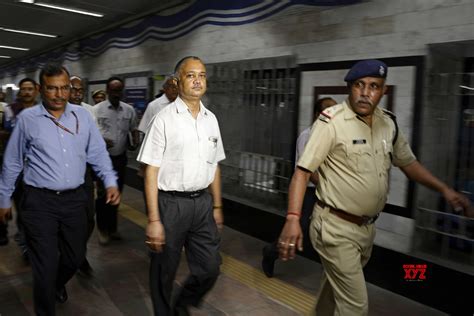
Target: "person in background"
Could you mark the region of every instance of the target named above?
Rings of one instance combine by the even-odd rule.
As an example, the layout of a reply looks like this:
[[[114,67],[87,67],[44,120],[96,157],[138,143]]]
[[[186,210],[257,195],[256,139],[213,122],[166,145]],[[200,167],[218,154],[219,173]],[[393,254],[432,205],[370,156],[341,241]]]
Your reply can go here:
[[[107,80],[106,87],[108,99],[94,106],[94,111],[99,129],[107,145],[107,149],[118,178],[119,191],[122,192],[123,188],[127,164],[128,160],[127,155],[127,142],[129,138],[129,134],[132,134],[134,144],[138,142],[137,120],[135,110],[132,106],[122,101],[124,88],[124,83],[122,79],[118,77],[112,77]],[[97,185],[96,214],[97,225],[99,236],[99,243],[105,246],[112,239],[121,241],[122,237],[117,230],[117,217],[118,205],[111,205],[107,203],[106,194],[102,183],[98,182]]]
[[[17,118],[16,125],[6,149],[0,181],[0,222],[11,213],[11,197],[19,174],[23,171],[24,193],[20,215],[24,230],[33,274],[34,300],[35,314],[40,315],[55,316],[55,300],[63,304],[68,298],[65,286],[84,259],[87,233],[86,205],[87,197],[83,186],[86,163],[90,163],[107,188],[107,203],[118,204],[120,200],[120,194],[117,187],[116,177],[103,140],[93,119],[84,108],[68,103],[71,87],[67,70],[59,65],[47,64],[40,72],[40,88],[42,103],[23,111]]]
[[[349,92],[347,100],[329,108],[322,112],[312,130],[310,137],[291,180],[289,191],[287,218],[279,239],[280,258],[286,260],[294,258],[296,249],[302,250],[303,242],[300,221],[303,198],[308,181],[314,172],[318,170],[319,178],[316,190],[318,200],[314,209],[309,232],[312,243],[319,255],[324,269],[322,282],[316,306],[316,315],[330,315],[359,316],[368,314],[368,298],[363,268],[370,258],[375,236],[375,221],[384,207],[387,199],[389,171],[392,164],[400,168],[409,179],[424,185],[441,193],[453,208],[463,210],[467,214],[472,207],[466,197],[455,191],[430,173],[414,156],[403,133],[398,130],[395,117],[391,112],[380,109],[378,105],[386,90],[387,65],[378,60],[365,60],[357,63],[350,69],[345,78]]]
[[[304,197],[300,222],[303,232],[303,239],[305,248],[310,248],[311,246],[309,239],[309,227],[310,219],[316,200],[315,187],[318,181],[318,175],[315,171],[311,176]],[[262,251],[263,256],[262,261],[262,269],[267,277],[271,278],[274,274],[274,265],[279,256],[278,241],[276,241],[264,247]],[[316,121],[322,111],[329,107],[335,105],[337,102],[333,99],[328,97],[319,99],[315,102],[313,110],[313,123]],[[297,140],[295,162],[296,163],[301,155],[308,140],[311,133],[311,126],[302,131]]]
[[[138,129],[140,132],[145,133],[148,126],[151,121],[155,115],[165,107],[171,103],[177,98],[178,94],[178,90],[177,85],[173,77],[168,77],[163,84],[163,88],[164,94],[160,97],[156,99],[149,103],[147,107],[139,124]]]
[[[88,231],[87,238],[88,241],[94,229],[95,223],[95,198],[94,173],[90,164],[87,164],[86,172],[84,177],[84,188],[87,194],[88,198],[86,210],[87,210]],[[84,102],[83,103],[84,95],[84,89],[83,80],[78,76],[70,76],[71,87],[71,91],[69,99],[70,103],[80,106],[87,110],[95,121],[94,107]],[[86,256],[79,268],[80,275],[88,276],[92,275],[93,270]]]
[[[106,92],[103,90],[99,89],[92,92],[92,98],[94,102],[94,106],[95,105],[106,100]]]
[[[17,120],[17,117],[24,109],[32,107],[37,103],[37,98],[39,94],[39,87],[35,80],[28,77],[21,79],[18,85],[19,87],[17,98],[14,102],[4,107],[4,112],[1,131],[0,129],[0,139],[5,149]],[[17,231],[15,238],[20,249],[24,261],[28,264],[29,262],[28,253],[24,234],[20,216],[17,216],[16,225],[17,223]],[[22,174],[19,175],[13,195],[14,204],[18,214],[21,214],[21,201],[23,194],[23,189]],[[0,223],[0,244],[6,245],[9,241],[8,236],[8,222],[4,220],[4,223]]]
[[[145,189],[148,218],[146,233],[147,238],[146,243],[151,250],[150,279],[151,294],[155,315],[163,316],[174,315],[189,315],[188,305],[198,306],[204,296],[213,286],[218,278],[221,259],[219,254],[220,240],[219,231],[223,226],[220,171],[218,162],[225,159],[224,151],[218,123],[214,114],[204,107],[201,100],[206,91],[207,85],[205,64],[197,57],[189,56],[180,60],[175,68],[179,94],[176,100],[159,112],[150,124],[139,154],[137,160],[145,165]],[[172,307],[171,293],[183,246],[191,274],[184,283]]]

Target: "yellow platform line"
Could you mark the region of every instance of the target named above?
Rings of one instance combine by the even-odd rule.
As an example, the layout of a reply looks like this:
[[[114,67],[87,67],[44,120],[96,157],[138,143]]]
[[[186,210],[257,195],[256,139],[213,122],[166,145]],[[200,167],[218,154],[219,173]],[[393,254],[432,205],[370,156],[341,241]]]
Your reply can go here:
[[[221,252],[223,263],[221,267],[221,272],[227,276],[253,289],[257,290],[272,299],[303,315],[309,315],[313,314],[316,297],[307,292],[275,278],[268,278],[259,270],[243,262]],[[146,215],[124,203],[121,203],[119,211],[121,216],[144,228],[147,223]]]

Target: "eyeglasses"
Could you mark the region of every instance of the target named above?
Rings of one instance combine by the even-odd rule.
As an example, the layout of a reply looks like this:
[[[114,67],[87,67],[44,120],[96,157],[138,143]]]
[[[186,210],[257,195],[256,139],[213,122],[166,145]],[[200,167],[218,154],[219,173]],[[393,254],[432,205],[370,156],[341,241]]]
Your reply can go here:
[[[71,86],[69,85],[67,85],[59,87],[55,86],[51,86],[47,85],[46,88],[45,87],[47,93],[53,94],[54,93],[58,93],[60,90],[62,93],[66,93],[71,91]]]

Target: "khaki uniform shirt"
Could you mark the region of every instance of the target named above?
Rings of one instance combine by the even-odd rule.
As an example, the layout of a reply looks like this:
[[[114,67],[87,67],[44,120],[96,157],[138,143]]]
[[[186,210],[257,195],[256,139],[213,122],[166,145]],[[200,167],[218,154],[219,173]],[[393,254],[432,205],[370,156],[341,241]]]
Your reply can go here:
[[[389,170],[392,163],[396,166],[405,166],[411,163],[416,159],[409,146],[403,134],[399,131],[396,143],[392,145],[395,134],[395,124],[390,117],[377,107],[372,118],[372,127],[370,127],[352,110],[347,101],[325,110],[314,124],[311,135],[303,153],[297,165],[312,172],[319,170],[319,181],[316,192],[319,199],[328,205],[355,215],[364,216],[374,216],[382,210],[386,202],[388,191]]]

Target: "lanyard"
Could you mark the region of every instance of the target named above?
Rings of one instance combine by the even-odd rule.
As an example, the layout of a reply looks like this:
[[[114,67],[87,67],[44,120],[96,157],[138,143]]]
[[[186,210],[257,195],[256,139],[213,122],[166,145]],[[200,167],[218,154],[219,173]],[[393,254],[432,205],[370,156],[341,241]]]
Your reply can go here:
[[[49,116],[45,116],[47,117],[57,126],[67,132],[73,135],[74,135],[74,133],[60,123],[54,118]],[[77,116],[74,111],[71,111],[71,112],[75,118],[76,122],[76,134],[80,133],[79,132],[79,121],[77,117]]]

